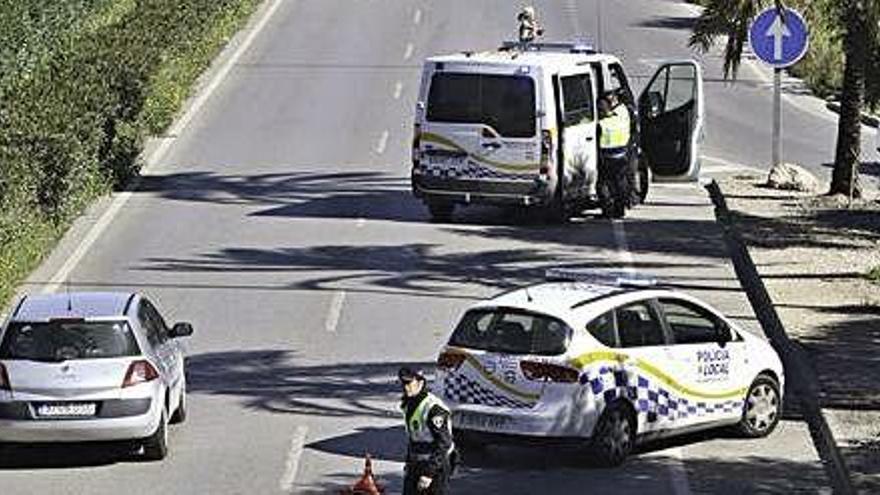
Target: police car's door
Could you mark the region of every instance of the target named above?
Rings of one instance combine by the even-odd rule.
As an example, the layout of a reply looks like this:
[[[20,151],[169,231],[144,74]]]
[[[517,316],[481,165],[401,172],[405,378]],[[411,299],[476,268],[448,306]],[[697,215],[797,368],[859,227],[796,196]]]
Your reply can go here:
[[[668,347],[667,361],[674,379],[678,382],[688,405],[686,412],[679,420],[677,426],[729,421],[738,419],[741,415],[745,372],[743,341],[730,339],[733,335],[728,325],[711,311],[692,302],[678,298],[668,297],[657,301],[673,343]]]
[[[663,63],[640,96],[638,104],[640,124],[640,144],[642,151],[641,159],[645,160],[656,178],[695,180],[699,175],[699,143],[702,137],[704,110],[701,68],[694,60]]]
[[[559,109],[559,128],[564,166],[562,168],[567,197],[584,196],[594,191],[597,172],[597,123],[595,105],[596,86],[591,67],[582,66],[574,70],[561,71],[557,79],[557,89]]]

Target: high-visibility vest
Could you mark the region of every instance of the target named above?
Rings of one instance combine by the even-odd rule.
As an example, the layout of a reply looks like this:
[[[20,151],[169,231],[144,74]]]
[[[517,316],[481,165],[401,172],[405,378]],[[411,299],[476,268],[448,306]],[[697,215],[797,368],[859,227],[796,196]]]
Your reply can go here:
[[[418,405],[409,418],[406,417],[406,407],[402,407],[404,415],[406,431],[411,444],[431,444],[434,440],[433,436],[427,425],[428,417],[429,413],[433,407],[438,406],[451,416],[451,411],[442,401],[429,391]],[[451,435],[451,420],[446,420],[446,425]],[[429,458],[429,455],[425,454],[416,457],[424,457]]]
[[[601,131],[600,144],[600,149],[618,149],[628,146],[630,139],[630,119],[629,112],[624,105],[619,105],[609,113],[609,115],[599,121]]]

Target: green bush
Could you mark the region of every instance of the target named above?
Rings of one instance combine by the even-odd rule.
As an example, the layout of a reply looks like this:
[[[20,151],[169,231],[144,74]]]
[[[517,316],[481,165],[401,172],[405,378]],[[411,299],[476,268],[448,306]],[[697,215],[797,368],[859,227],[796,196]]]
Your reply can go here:
[[[126,183],[138,170],[136,159],[147,136],[164,130],[189,94],[192,85],[220,49],[256,8],[260,0],[21,0],[0,0],[0,129],[0,302],[7,301],[17,283],[34,267],[72,220],[96,197]]]

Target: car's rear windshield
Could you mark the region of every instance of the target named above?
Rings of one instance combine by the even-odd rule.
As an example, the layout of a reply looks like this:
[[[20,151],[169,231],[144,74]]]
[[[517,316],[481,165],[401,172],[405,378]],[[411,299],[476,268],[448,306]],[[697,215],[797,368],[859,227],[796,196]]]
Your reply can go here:
[[[129,326],[125,321],[90,322],[82,321],[51,321],[49,322],[13,322],[6,331],[0,349],[0,359],[20,359],[52,362],[79,359],[115,358],[138,355],[140,351]]]
[[[493,309],[474,309],[465,314],[453,333],[449,344],[455,346],[497,352],[516,354],[555,355],[565,353],[572,331],[564,322],[549,316],[512,308],[497,308]]]
[[[427,120],[432,122],[483,124],[491,126],[503,137],[526,138],[536,136],[535,85],[533,79],[527,76],[515,76],[460,73],[435,73],[432,78],[428,97]]]

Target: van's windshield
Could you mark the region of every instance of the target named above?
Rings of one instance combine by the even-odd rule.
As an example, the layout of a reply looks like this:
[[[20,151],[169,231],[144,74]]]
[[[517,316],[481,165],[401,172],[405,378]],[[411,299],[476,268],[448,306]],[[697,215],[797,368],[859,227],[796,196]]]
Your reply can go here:
[[[522,138],[534,137],[536,133],[535,86],[533,79],[527,76],[497,75],[441,72],[433,74],[428,97],[427,120],[431,122],[485,124],[491,126],[503,137]]]
[[[449,341],[450,345],[467,348],[514,354],[557,355],[565,352],[572,333],[570,327],[556,318],[513,308],[497,308],[493,309],[475,309],[467,312],[458,325]]]

